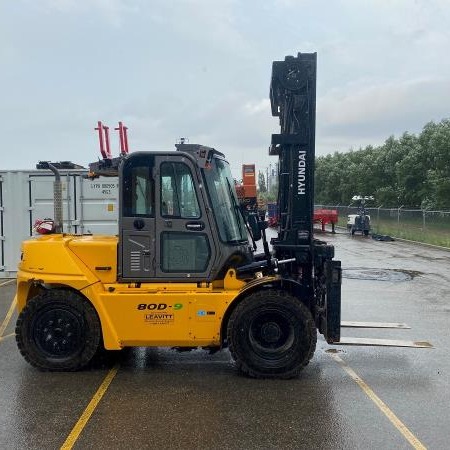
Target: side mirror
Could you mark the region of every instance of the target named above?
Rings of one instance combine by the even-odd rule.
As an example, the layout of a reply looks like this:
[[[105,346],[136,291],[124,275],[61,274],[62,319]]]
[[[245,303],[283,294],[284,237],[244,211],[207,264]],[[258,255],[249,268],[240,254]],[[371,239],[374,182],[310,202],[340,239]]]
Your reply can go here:
[[[247,219],[254,241],[258,241],[262,238],[261,227],[260,223],[258,219],[258,215],[255,213],[249,213]]]

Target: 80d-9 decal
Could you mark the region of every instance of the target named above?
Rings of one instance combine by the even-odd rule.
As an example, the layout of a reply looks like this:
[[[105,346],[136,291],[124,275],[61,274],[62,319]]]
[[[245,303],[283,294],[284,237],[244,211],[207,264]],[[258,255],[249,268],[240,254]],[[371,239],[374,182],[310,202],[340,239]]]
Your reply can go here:
[[[179,303],[176,303],[172,305],[170,305],[163,303],[152,303],[146,304],[142,303],[137,305],[137,310],[155,310],[162,311],[167,309],[172,308],[172,310],[180,310],[183,308],[183,304]]]

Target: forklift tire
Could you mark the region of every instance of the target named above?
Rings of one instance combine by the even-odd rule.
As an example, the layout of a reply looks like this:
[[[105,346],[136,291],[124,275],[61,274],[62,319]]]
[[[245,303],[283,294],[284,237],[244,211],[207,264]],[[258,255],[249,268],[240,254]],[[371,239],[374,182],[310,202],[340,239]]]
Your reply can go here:
[[[227,328],[227,335],[230,352],[239,370],[250,377],[257,378],[267,378],[288,379],[296,377],[303,368],[308,364],[314,353],[317,340],[317,330],[312,315],[305,305],[298,299],[282,291],[272,290],[263,290],[250,295],[241,302],[232,313]]]
[[[80,296],[70,290],[49,290],[31,299],[19,314],[16,326],[16,339],[19,350],[25,359],[32,365],[43,371],[72,371],[79,370],[87,364],[97,352],[101,339],[101,326],[95,310],[91,304]]]

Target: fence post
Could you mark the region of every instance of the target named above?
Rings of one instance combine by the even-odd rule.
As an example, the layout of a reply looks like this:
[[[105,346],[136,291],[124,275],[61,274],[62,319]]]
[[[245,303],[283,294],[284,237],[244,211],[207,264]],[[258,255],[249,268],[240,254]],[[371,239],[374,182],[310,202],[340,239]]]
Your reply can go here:
[[[398,214],[397,229],[397,233],[399,236],[400,232],[400,213],[401,207],[402,209],[404,205],[403,205],[398,208]]]
[[[377,209],[377,234],[380,234],[380,209],[382,206],[381,204]]]

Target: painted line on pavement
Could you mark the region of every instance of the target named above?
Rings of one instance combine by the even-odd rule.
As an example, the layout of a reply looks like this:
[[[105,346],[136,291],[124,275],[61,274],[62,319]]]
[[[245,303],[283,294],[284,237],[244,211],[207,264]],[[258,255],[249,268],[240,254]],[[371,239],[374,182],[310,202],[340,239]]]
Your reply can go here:
[[[389,420],[394,426],[401,433],[414,449],[419,450],[426,450],[426,448],[405,425],[375,393],[357,374],[350,366],[335,353],[328,353],[343,369],[358,385],[364,392]]]
[[[108,388],[110,384],[116,375],[119,369],[119,365],[115,365],[108,373],[100,386],[94,395],[86,408],[75,425],[70,433],[61,447],[61,450],[68,450],[72,448],[76,442],[80,435]]]
[[[0,287],[1,287],[16,281],[15,279],[12,279],[5,282],[1,283],[0,282]]]
[[[14,312],[16,305],[17,301],[15,296],[14,298],[3,322],[0,326],[0,336],[1,338],[5,330],[8,325],[11,318]]]
[[[0,343],[3,340],[7,339],[7,338],[15,336],[15,333],[10,333],[10,334],[3,336],[0,337]]]

